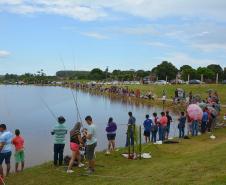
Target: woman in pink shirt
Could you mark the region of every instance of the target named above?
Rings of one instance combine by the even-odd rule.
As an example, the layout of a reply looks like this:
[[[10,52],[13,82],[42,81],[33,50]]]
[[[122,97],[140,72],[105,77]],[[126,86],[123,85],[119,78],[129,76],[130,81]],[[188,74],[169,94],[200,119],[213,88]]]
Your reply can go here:
[[[162,112],[161,114],[162,118],[161,116],[160,120],[159,135],[159,140],[164,141],[165,140],[165,136],[167,125],[168,120],[165,114],[165,112]]]

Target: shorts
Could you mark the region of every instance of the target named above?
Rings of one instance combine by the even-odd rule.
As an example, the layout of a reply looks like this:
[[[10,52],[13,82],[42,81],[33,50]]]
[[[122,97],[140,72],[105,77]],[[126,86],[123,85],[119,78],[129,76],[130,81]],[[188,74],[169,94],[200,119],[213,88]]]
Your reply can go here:
[[[150,131],[144,131],[144,136],[149,137],[150,137]]]
[[[8,152],[6,153],[0,153],[0,164],[1,166],[4,160],[5,160],[5,164],[10,164],[10,160],[11,158],[12,152]]]
[[[21,151],[16,151],[15,156],[14,154],[15,160],[16,163],[24,162],[25,159],[24,150],[19,150]]]
[[[91,145],[87,145],[86,148],[86,159],[89,160],[93,160],[94,159],[94,155],[95,149],[97,145],[97,143],[95,143]]]
[[[75,152],[78,152],[79,150],[79,145],[76,143],[70,142],[70,149]]]
[[[116,134],[107,134],[108,141],[109,140],[115,140],[116,136]]]

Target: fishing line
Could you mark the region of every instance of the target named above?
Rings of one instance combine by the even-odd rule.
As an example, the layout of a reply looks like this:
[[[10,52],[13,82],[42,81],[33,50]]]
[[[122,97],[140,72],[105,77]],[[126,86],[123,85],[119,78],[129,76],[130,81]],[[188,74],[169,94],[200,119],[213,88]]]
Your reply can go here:
[[[74,101],[77,113],[77,115],[79,118],[82,125],[83,128],[83,123],[81,117],[80,110],[79,112],[78,104],[75,97],[74,93],[72,89],[72,87],[70,87],[71,95],[72,93],[73,101]],[[66,69],[65,64],[61,56],[60,55],[60,60],[63,65],[65,73],[66,73]]]
[[[56,115],[55,114],[48,105],[45,101],[41,96],[39,96],[42,102],[45,106],[49,112],[56,121],[58,121],[58,119]]]
[[[82,122],[78,107],[78,103],[77,104],[76,108],[77,106],[77,120],[79,120],[79,117],[81,122]],[[75,73],[76,71],[76,61],[75,56],[73,51],[72,55],[73,54],[74,68]],[[78,102],[78,96],[78,92],[77,87],[75,88],[76,92],[75,96],[76,98],[76,102]]]
[[[73,98],[77,111],[77,115],[79,118],[81,122],[83,128],[83,126],[82,119],[80,113],[76,99],[74,93],[72,89],[70,87]]]

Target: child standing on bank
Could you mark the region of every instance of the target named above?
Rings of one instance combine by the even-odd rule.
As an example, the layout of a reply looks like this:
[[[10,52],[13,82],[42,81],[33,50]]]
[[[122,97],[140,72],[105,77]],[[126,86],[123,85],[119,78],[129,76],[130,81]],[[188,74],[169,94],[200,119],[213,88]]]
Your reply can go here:
[[[12,143],[15,147],[15,163],[16,161],[15,168],[15,172],[19,172],[18,168],[21,163],[21,171],[23,171],[24,167],[25,156],[24,153],[24,140],[22,136],[20,136],[20,131],[21,130],[17,129],[15,131],[15,136],[12,141]]]

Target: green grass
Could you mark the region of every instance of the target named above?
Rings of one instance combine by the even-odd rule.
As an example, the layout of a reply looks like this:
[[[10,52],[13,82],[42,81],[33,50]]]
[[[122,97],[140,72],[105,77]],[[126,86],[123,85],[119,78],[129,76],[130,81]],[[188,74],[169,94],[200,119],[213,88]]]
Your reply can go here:
[[[201,96],[202,99],[206,99],[208,96],[208,90],[211,89],[216,90],[220,98],[220,101],[223,106],[222,105],[222,110],[220,116],[221,120],[226,113],[226,85],[220,84],[212,84],[192,85],[183,84],[177,85],[156,85],[150,84],[152,85],[120,85],[123,87],[127,87],[132,90],[140,89],[142,93],[146,92],[151,91],[159,98],[163,97],[162,96],[163,90],[166,90],[167,95],[167,99],[171,99],[174,95],[176,88],[181,88],[185,90],[187,96],[190,91],[194,92],[193,93],[193,95],[197,95]],[[131,102],[137,104],[141,103],[146,105],[155,106],[162,106],[162,101],[156,101],[144,99],[130,98],[129,98]],[[186,109],[187,108],[182,105],[173,105],[171,101],[167,101],[165,107],[170,110],[174,112],[176,112],[185,111]],[[112,95],[111,95],[111,98],[116,98],[114,99],[121,98],[116,96]]]
[[[169,145],[153,145],[149,144],[143,146],[143,151],[152,153],[152,159],[140,160],[136,160],[134,161],[123,158],[120,155],[123,149],[109,156],[105,156],[104,153],[97,153],[97,168],[94,176],[84,176],[85,171],[75,168],[75,174],[67,175],[63,168],[54,168],[50,163],[28,169],[27,169],[22,173],[10,175],[6,180],[7,185],[58,185],[70,185],[74,184],[79,185],[89,184],[96,185],[115,185],[119,184],[125,185],[129,184],[130,185],[151,185],[195,185],[226,185],[226,129],[218,129],[216,132],[217,140],[210,140],[208,134],[187,140],[182,140],[179,144]]]
[[[167,93],[167,98],[169,98],[174,97],[174,93],[176,89],[177,88],[181,88],[185,90],[186,94],[188,94],[191,90],[193,93],[193,95],[200,95],[203,99],[207,98],[208,94],[207,91],[210,89],[216,90],[217,91],[220,98],[222,104],[226,104],[226,95],[225,97],[226,91],[226,85],[218,84],[211,84],[193,85],[182,84],[180,85],[126,85],[131,89],[139,89],[143,92],[151,91],[159,97],[162,97],[163,90],[165,89]]]

